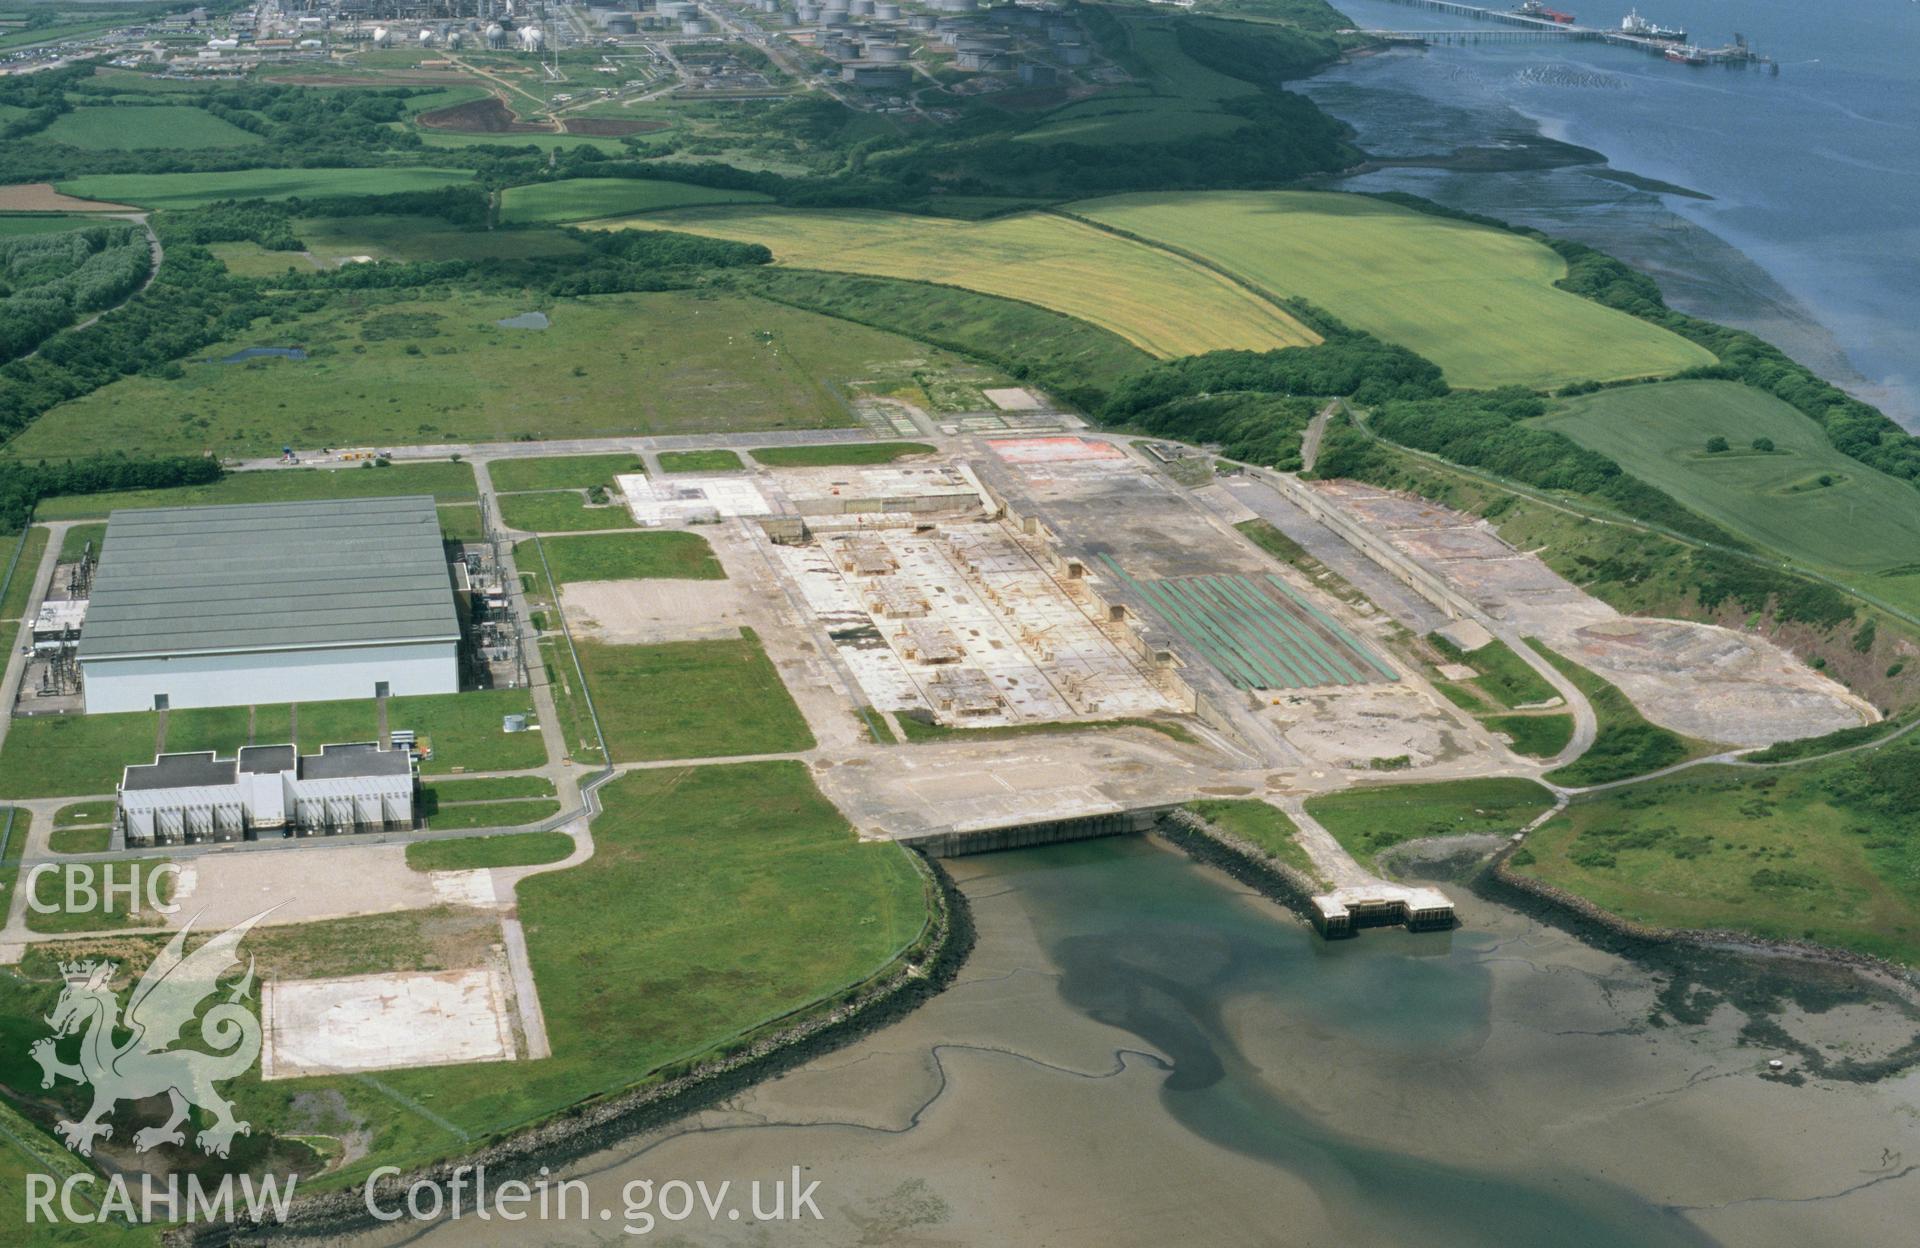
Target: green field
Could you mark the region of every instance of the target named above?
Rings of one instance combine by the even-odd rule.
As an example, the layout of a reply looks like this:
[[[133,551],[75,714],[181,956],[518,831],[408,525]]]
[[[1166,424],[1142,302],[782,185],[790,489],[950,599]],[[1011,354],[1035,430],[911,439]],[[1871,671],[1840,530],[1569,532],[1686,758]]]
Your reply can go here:
[[[1575,381],[1659,375],[1714,362],[1713,355],[1669,332],[1551,286],[1566,273],[1563,260],[1542,244],[1499,230],[1415,212],[1364,197],[1327,192],[1245,192],[1132,194],[1074,204],[1071,213],[1188,252],[1280,297],[1302,297],[1353,326],[1411,349],[1441,366],[1451,384],[1469,389],[1514,384],[1545,388]]]
[[[448,541],[477,543],[486,539],[478,506],[453,505],[437,507],[443,539]]]
[[[1551,684],[1497,637],[1473,652],[1463,652],[1437,632],[1426,638],[1448,662],[1472,667],[1478,674],[1469,681],[1457,682],[1476,690],[1495,706],[1505,709],[1539,705],[1557,700],[1560,696]]]
[[[1511,739],[1513,752],[1524,756],[1543,759],[1555,757],[1571,742],[1575,726],[1572,716],[1567,714],[1519,715],[1489,717],[1483,721],[1489,731],[1506,735]]]
[[[537,533],[581,531],[638,527],[630,512],[621,504],[589,506],[586,494],[578,491],[557,491],[506,495],[498,498],[501,520],[510,528]]]
[[[50,852],[63,854],[105,853],[110,847],[113,830],[109,827],[54,828],[49,835],[47,845]]]
[[[421,789],[422,800],[431,804],[497,800],[510,798],[551,797],[556,791],[552,780],[537,774],[526,774],[475,778],[445,777]]]
[[[1411,784],[1355,789],[1310,799],[1305,807],[1361,864],[1375,868],[1379,854],[1393,846],[1416,839],[1472,835],[1508,836],[1554,806],[1552,794],[1534,781],[1516,778],[1482,778],[1429,784]]]
[[[536,800],[485,802],[444,806],[426,815],[427,825],[434,830],[452,830],[520,827],[538,823],[559,814],[562,807],[557,800]]]
[[[68,805],[58,809],[54,819],[54,827],[58,829],[107,824],[112,820],[114,809],[113,802],[101,800]]]
[[[1009,344],[1019,344],[1018,361],[1035,376],[1057,379],[1054,383],[1108,390],[1128,376],[1151,364],[1152,358],[1119,335],[1081,320],[1033,304],[952,287],[904,280],[763,266],[747,272],[729,271],[728,284],[804,308],[939,343],[988,361],[1009,358]],[[897,393],[931,410],[976,410],[985,401],[974,394],[954,394],[955,386],[925,385],[912,372],[892,377],[869,375],[877,383],[872,393]],[[1008,384],[982,376],[974,386]],[[951,405],[941,400],[951,394]]]
[[[606,762],[600,749],[571,652],[562,639],[549,636],[540,639],[538,648],[540,658],[554,702],[566,756],[576,761],[597,764]]]
[[[62,541],[58,556],[59,561],[68,562],[77,560],[91,548],[92,555],[97,561],[104,549],[105,537],[108,526],[104,523],[78,523],[69,525]]]
[[[555,580],[561,583],[659,578],[713,580],[725,579],[725,574],[707,540],[697,533],[676,530],[618,534],[597,534],[543,539],[540,545]],[[532,541],[521,541],[515,548],[516,565],[524,572],[538,574],[543,565]]]
[[[50,411],[7,445],[7,453],[20,458],[69,457],[106,444],[133,456],[214,453],[226,456],[275,456],[283,446],[354,446],[849,426],[853,421],[835,383],[894,370],[915,370],[933,377],[962,366],[956,357],[902,337],[749,297],[671,292],[568,299],[547,310],[552,325],[544,331],[503,328],[494,322],[528,310],[524,301],[471,293],[366,306],[347,300],[207,349],[175,381],[148,375],[125,378]],[[227,365],[214,362],[244,347],[299,344],[309,352],[307,360],[277,358]]]
[[[94,223],[94,219],[81,216],[42,213],[38,214],[0,215],[0,238],[63,232]]]
[[[1102,145],[1158,144],[1226,133],[1252,125],[1247,117],[1221,108],[1222,101],[1254,95],[1257,89],[1248,82],[1212,70],[1184,54],[1174,26],[1163,19],[1114,10],[1125,27],[1123,62],[1136,85],[1067,104],[1049,113],[1042,124],[1017,136],[1015,142]]]
[[[1920,776],[1920,750],[1910,741],[1828,762],[1764,772],[1713,766],[1579,800],[1531,836],[1510,863],[1514,869],[1558,885],[1632,920],[1664,927],[1732,929],[1780,939],[1808,939],[1920,965],[1920,840],[1912,834],[1920,809],[1913,777]]]
[[[196,107],[157,106],[81,107],[60,115],[38,138],[87,150],[142,151],[235,147],[264,143],[264,139]]]
[[[49,530],[36,525],[26,528],[22,533],[9,537],[0,537],[0,578],[7,578],[6,568],[11,565],[13,570],[6,582],[4,595],[0,595],[0,620],[17,620],[25,614],[49,537]]]
[[[756,462],[769,467],[807,467],[878,464],[890,463],[909,456],[932,453],[936,448],[930,445],[914,442],[876,442],[871,443],[837,444],[806,446],[755,448],[749,452]]]
[[[393,464],[382,469],[364,465],[360,467],[332,469],[281,469],[232,473],[208,485],[54,497],[40,503],[36,515],[41,521],[103,518],[116,508],[194,506],[431,494],[441,501],[474,500],[478,492],[471,468],[462,464],[433,462]]]
[[[646,473],[644,464],[637,454],[617,454],[570,456],[494,460],[487,466],[495,490],[502,492],[571,489],[585,489],[597,485],[612,488],[616,476]]]
[[[1031,213],[977,222],[859,210],[821,211],[743,208],[677,210],[594,223],[593,228],[670,229],[767,244],[781,265],[933,282],[1025,301],[1079,318],[1117,334],[1149,353],[1169,358],[1220,348],[1267,349],[1312,343],[1317,337],[1285,312],[1224,277],[1164,251],[1134,243],[1059,216]]]
[[[1920,572],[1920,490],[1835,451],[1819,426],[1777,398],[1733,381],[1679,381],[1606,390],[1561,402],[1553,413],[1536,421],[1618,461],[1621,466],[1702,515],[1797,562],[1880,594],[1890,590],[1878,575],[1897,568]],[[1704,449],[1708,438],[1725,437],[1731,449],[1715,454]],[[1768,454],[1751,448],[1754,438],[1770,438],[1776,449]],[[1907,591],[1907,599],[1920,605],[1920,593]]]
[[[369,215],[334,218],[301,218],[294,222],[293,231],[324,267],[333,267],[352,257],[367,256],[375,260],[411,262],[580,256],[585,253],[585,245],[557,230],[490,231],[483,229],[462,229],[433,217]]]
[[[547,864],[565,859],[573,850],[573,840],[562,832],[531,832],[430,841],[415,841],[406,847],[406,859],[409,867],[422,871],[461,870]]]
[[[125,765],[150,762],[160,745],[159,715],[152,711],[109,714],[16,717],[0,757],[0,791],[16,797],[88,796],[115,792]],[[421,768],[425,774],[445,774],[456,768],[472,771],[517,770],[543,766],[547,760],[539,733],[502,733],[504,714],[531,712],[532,702],[526,690],[501,689],[389,699],[389,727],[414,730],[433,745],[435,757]],[[180,708],[167,713],[166,751],[216,750],[228,755],[247,741],[247,707]],[[371,699],[299,704],[297,742],[303,751],[315,752],[324,744],[375,740],[378,728],[377,708]],[[260,705],[255,716],[253,742],[267,744],[290,740],[288,706]]]
[[[1228,834],[1253,845],[1272,858],[1298,871],[1322,886],[1327,882],[1296,838],[1296,827],[1284,811],[1265,802],[1248,799],[1233,800],[1204,800],[1188,804],[1186,808]]]
[[[501,195],[501,221],[508,223],[561,223],[703,205],[769,202],[770,197],[758,192],[712,188],[679,182],[647,179],[607,179],[575,178],[508,188]]]
[[[73,196],[152,208],[193,208],[221,199],[283,199],[293,197],[369,195],[431,190],[471,181],[471,171],[414,167],[393,168],[323,168],[263,169],[217,172],[88,175],[59,181],[56,189]]]
[[[743,629],[741,638],[646,645],[578,643],[577,650],[615,763],[802,751],[814,747],[814,736],[753,632]]]
[[[662,451],[657,456],[662,471],[668,473],[703,473],[740,471],[744,466],[738,454],[730,450],[720,449],[683,451]]]
[[[24,922],[31,932],[56,933],[161,925],[165,917],[149,905],[156,900],[163,906],[170,902],[179,877],[159,870],[168,861],[163,858],[118,859],[113,865],[117,874],[113,882],[134,884],[134,896],[130,899],[123,890],[106,895],[103,881],[88,863],[37,869],[33,875],[35,907],[27,909]],[[68,871],[79,872],[78,884],[82,888],[90,882],[102,887],[99,905],[68,907]],[[86,896],[78,887],[72,895],[78,902]]]
[[[223,1086],[260,1137],[308,1137],[337,1155],[343,1139],[364,1138],[371,1151],[302,1184],[302,1190],[351,1187],[382,1163],[409,1167],[470,1150],[472,1142],[565,1111],[583,1100],[654,1080],[792,1013],[836,996],[886,968],[925,928],[929,903],[922,875],[898,845],[860,842],[798,763],[655,770],[622,777],[602,789],[606,812],[594,824],[595,855],[583,864],[526,881],[518,889],[519,910],[554,1052],[539,1062],[481,1063],[263,1083],[254,1072]],[[295,978],[480,965],[499,930],[490,917],[477,923],[458,907],[264,929],[253,935],[263,974]],[[0,969],[0,1082],[30,1099],[43,1129],[86,1092],[67,1084],[50,1107],[41,1102],[38,1067],[27,1056],[61,983],[50,957],[36,949],[19,966]],[[122,938],[110,950],[133,974],[157,943]]]
[[[1553,783],[1574,787],[1612,782],[1649,773],[1710,752],[1713,747],[1648,722],[1618,688],[1586,668],[1558,654],[1531,637],[1527,641],[1587,698],[1596,716],[1597,728],[1594,743],[1576,760],[1545,775]]]
[[[315,272],[315,264],[300,252],[266,249],[253,241],[206,243],[206,248],[230,273],[246,278],[281,278],[290,270],[297,272]]]

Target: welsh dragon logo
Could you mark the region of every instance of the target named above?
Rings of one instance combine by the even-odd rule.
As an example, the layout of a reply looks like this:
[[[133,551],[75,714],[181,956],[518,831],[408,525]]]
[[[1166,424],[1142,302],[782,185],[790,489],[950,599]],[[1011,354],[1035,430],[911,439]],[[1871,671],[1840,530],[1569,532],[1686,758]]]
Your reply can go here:
[[[177,933],[135,984],[122,1019],[119,998],[110,985],[118,964],[91,960],[61,965],[65,986],[47,1023],[54,1033],[32,1044],[29,1055],[42,1067],[44,1089],[62,1077],[93,1088],[94,1100],[81,1121],[59,1121],[57,1131],[72,1151],[91,1156],[97,1138],[111,1138],[112,1126],[103,1120],[120,1101],[168,1094],[171,1111],[165,1124],[140,1130],[133,1136],[136,1149],[143,1152],[162,1144],[185,1145],[181,1127],[193,1105],[208,1111],[215,1120],[195,1140],[203,1152],[226,1158],[235,1134],[250,1134],[250,1124],[234,1119],[232,1104],[218,1094],[215,1085],[247,1071],[258,1058],[263,1043],[259,1021],[242,1002],[249,994],[255,976],[250,958],[245,976],[199,1019],[200,1039],[216,1052],[173,1047],[203,1002],[218,992],[218,981],[239,962],[237,946],[265,911],[207,941],[189,955],[185,950],[192,920]],[[80,1033],[78,1063],[60,1061],[56,1043]],[[118,1030],[132,1033],[124,1043],[114,1041]]]

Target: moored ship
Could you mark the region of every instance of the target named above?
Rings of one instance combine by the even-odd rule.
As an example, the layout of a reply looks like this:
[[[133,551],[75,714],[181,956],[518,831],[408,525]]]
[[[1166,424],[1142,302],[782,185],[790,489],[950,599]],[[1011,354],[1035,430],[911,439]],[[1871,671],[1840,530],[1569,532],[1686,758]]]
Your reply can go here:
[[[1708,57],[1703,50],[1695,46],[1682,44],[1668,47],[1664,53],[1666,59],[1673,62],[1696,66],[1705,66],[1708,62]]]
[[[1640,16],[1635,8],[1621,21],[1621,29],[1623,34],[1656,40],[1684,43],[1687,37],[1687,32],[1681,28],[1664,27]]]
[[[1546,20],[1565,25],[1572,25],[1576,20],[1573,14],[1548,7],[1540,0],[1524,0],[1513,12],[1517,15]]]

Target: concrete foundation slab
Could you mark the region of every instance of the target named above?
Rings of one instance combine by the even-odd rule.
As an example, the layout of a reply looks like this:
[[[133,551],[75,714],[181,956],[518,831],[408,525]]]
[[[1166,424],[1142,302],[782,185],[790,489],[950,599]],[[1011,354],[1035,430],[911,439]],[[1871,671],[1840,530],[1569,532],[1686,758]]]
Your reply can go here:
[[[313,980],[268,982],[262,989],[263,1031],[262,1078],[270,1080],[350,1072],[515,1059],[516,1049],[506,1004],[508,997],[504,977],[494,968],[476,968],[435,973],[380,974]]]

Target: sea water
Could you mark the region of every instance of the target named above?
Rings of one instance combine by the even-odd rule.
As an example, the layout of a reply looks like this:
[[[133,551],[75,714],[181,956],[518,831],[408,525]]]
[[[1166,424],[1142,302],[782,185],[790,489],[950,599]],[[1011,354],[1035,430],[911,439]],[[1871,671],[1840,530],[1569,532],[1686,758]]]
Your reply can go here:
[[[1326,942],[1281,908],[1153,841],[1133,836],[949,861],[970,903],[979,941],[955,985],[904,1020],[661,1132],[612,1148],[561,1172],[587,1183],[595,1212],[673,1182],[817,1181],[821,1219],[777,1222],[696,1215],[653,1231],[664,1242],[742,1245],[956,1245],[1377,1244],[1466,1245],[1907,1244],[1920,1187],[1920,1088],[1911,1077],[1870,1084],[1771,1077],[1752,1025],[1761,1020],[1857,1056],[1890,1051],[1914,1039],[1915,1013],[1835,984],[1764,1014],[1754,1004],[1779,992],[1626,961],[1452,884],[1465,924],[1449,934],[1372,929],[1349,941]],[[598,1216],[513,1225],[469,1219],[425,1233],[432,1245],[593,1244],[613,1238]],[[358,1238],[367,1246],[415,1239],[417,1225]]]
[[[1757,331],[1911,428],[1920,429],[1920,3],[1901,0],[1647,0],[1637,6],[1650,21],[1685,27],[1699,46],[1726,46],[1738,31],[1781,69],[1682,66],[1635,50],[1578,41],[1455,44],[1361,58],[1294,86],[1355,127],[1361,146],[1380,156],[1430,156],[1460,147],[1513,142],[1523,128],[1604,153],[1613,168],[1684,187],[1711,198],[1649,193],[1576,169],[1499,173],[1390,168],[1346,181],[1350,189],[1399,189],[1592,242],[1654,271],[1677,307]],[[1336,6],[1362,28],[1414,30],[1503,28],[1388,0],[1337,0]],[[1619,0],[1597,7],[1568,0],[1581,25],[1615,28],[1630,6]]]

